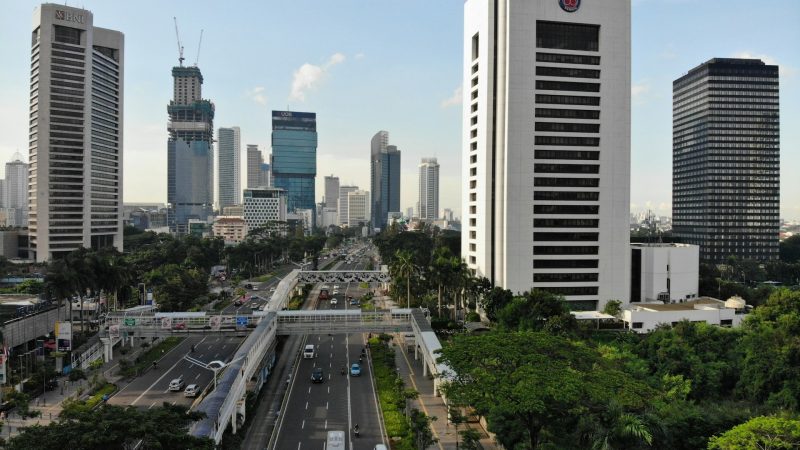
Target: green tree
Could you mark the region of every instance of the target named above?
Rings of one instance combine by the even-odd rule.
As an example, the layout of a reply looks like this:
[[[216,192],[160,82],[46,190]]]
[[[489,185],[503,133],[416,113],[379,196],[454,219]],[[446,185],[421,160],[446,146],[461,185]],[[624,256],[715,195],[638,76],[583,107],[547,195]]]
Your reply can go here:
[[[414,263],[412,253],[407,250],[397,250],[392,265],[390,265],[390,271],[392,271],[395,279],[403,279],[406,281],[407,295],[407,307],[410,308],[411,278],[415,275],[418,270]]]
[[[493,322],[498,321],[498,313],[508,304],[512,301],[514,297],[513,293],[509,290],[494,286],[486,294],[480,301],[481,306],[485,312],[489,320]]]
[[[9,450],[60,450],[67,448],[90,450],[120,449],[133,448],[141,440],[140,449],[167,449],[178,448],[185,449],[210,450],[214,448],[212,440],[193,437],[187,434],[191,424],[203,416],[197,412],[187,412],[186,407],[165,404],[161,407],[145,410],[130,407],[126,408],[106,405],[90,410],[76,408],[64,411],[58,419],[46,426],[35,425],[23,428],[20,434],[10,439],[5,447]]]
[[[793,418],[786,418],[771,416],[760,416],[752,419],[740,425],[736,426],[719,436],[715,436],[710,439],[708,447],[711,450],[764,450],[795,449],[800,448],[800,420]]]
[[[509,333],[496,332],[478,335],[455,335],[450,343],[442,349],[439,361],[449,366],[453,372],[444,375],[443,388],[448,398],[457,404],[471,405],[479,414],[487,417],[490,430],[496,433],[501,443],[508,449],[524,444],[531,449],[570,433],[578,419],[587,414],[601,414],[612,399],[616,399],[624,413],[635,413],[645,408],[647,399],[654,392],[641,382],[606,365],[594,350],[560,337],[545,333],[525,331]]]
[[[800,234],[796,234],[780,242],[780,260],[789,263],[795,263],[800,262]]]
[[[430,424],[438,418],[429,416],[417,409],[412,409],[409,416],[412,435],[414,439],[415,448],[418,450],[424,450],[438,441],[433,435]]]

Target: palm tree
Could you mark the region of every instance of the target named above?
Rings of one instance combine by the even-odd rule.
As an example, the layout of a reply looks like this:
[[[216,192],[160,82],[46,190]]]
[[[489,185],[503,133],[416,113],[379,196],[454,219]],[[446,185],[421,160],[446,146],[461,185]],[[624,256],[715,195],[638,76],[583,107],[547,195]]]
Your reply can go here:
[[[410,280],[413,274],[417,273],[417,268],[414,262],[414,258],[411,252],[407,250],[397,250],[395,253],[395,258],[392,265],[397,277],[406,279],[407,291],[407,308],[410,308]]]
[[[49,295],[55,298],[58,304],[59,312],[65,300],[69,301],[69,316],[71,321],[72,311],[72,305],[71,298],[77,290],[77,274],[74,269],[63,260],[54,260],[47,266],[47,274],[45,282],[45,288]]]

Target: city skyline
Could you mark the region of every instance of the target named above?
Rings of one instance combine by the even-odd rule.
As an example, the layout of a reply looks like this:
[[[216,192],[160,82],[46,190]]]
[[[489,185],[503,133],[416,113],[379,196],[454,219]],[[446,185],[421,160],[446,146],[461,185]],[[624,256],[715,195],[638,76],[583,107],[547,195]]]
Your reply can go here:
[[[242,130],[242,144],[257,144],[269,154],[269,113],[273,109],[316,111],[320,119],[316,201],[321,200],[324,174],[340,175],[342,184],[368,186],[367,141],[377,129],[388,129],[406,155],[401,174],[401,208],[417,203],[417,161],[424,156],[436,156],[447,170],[442,172],[440,204],[462,217],[460,168],[461,138],[460,102],[462,5],[458,2],[435,4],[420,1],[401,4],[330,5],[302,2],[292,4],[241,2],[242,8],[234,8],[212,18],[205,8],[188,8],[189,2],[152,6],[154,26],[133,26],[128,19],[150,3],[132,5],[91,2],[81,5],[101,18],[106,27],[119,30],[126,35],[125,168],[125,202],[167,202],[164,108],[171,87],[167,76],[178,57],[174,41],[173,16],[177,16],[189,63],[194,62],[200,27],[205,30],[198,65],[205,77],[206,97],[215,99],[219,124],[238,124]],[[763,7],[761,2],[737,1],[724,4],[666,0],[634,0],[632,10],[632,154],[631,207],[633,212],[650,208],[658,215],[671,215],[671,81],[712,57],[752,56],[780,66],[781,74],[781,202],[781,218],[800,219],[800,179],[786,176],[788,167],[800,166],[800,131],[789,125],[800,118],[798,98],[800,79],[800,57],[790,44],[800,40],[800,32],[792,24],[800,21],[800,6],[791,2],[779,9]],[[16,38],[27,31],[30,14],[38,2],[13,2],[0,20],[0,56],[7,62],[0,74],[0,89],[5,99],[0,111],[0,160],[8,161],[16,150],[27,156],[26,114],[28,105],[27,84],[30,47]],[[283,33],[296,28],[300,16],[309,31],[288,46],[271,45]],[[398,37],[403,33],[380,32],[388,15],[396,18],[391,27],[413,26],[418,33],[412,40]],[[267,56],[246,70],[229,70],[256,50]],[[257,17],[267,21],[263,27],[248,26]],[[310,14],[292,14],[294,10],[310,10]],[[239,30],[233,33],[221,32],[229,27]],[[240,14],[245,7],[253,13]]]

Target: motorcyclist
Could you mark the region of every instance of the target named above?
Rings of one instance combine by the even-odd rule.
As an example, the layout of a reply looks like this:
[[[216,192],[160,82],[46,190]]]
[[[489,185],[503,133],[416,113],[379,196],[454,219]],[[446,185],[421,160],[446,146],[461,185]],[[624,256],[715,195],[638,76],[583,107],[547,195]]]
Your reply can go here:
[[[341,367],[341,375],[345,375],[346,372],[344,367]]]
[[[356,437],[358,437],[360,432],[358,424],[355,424],[353,428],[353,431]]]

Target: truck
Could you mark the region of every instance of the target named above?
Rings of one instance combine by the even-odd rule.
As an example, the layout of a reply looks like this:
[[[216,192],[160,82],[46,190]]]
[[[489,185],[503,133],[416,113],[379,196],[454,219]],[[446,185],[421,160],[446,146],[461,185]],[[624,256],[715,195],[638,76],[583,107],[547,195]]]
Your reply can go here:
[[[321,289],[319,295],[319,300],[325,300],[329,299],[329,293],[328,289]]]

